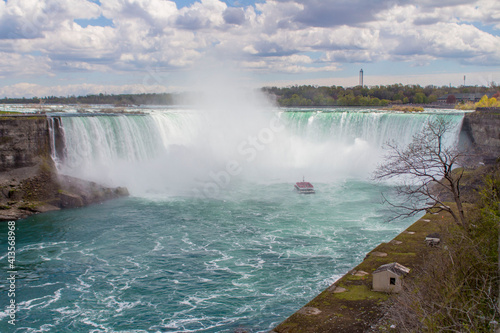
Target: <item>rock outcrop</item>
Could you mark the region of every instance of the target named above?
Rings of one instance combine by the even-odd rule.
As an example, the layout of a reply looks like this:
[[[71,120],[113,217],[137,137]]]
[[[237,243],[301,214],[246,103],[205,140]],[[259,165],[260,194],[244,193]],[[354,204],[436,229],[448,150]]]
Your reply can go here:
[[[98,184],[67,176],[58,175],[53,168],[49,167],[43,162],[34,166],[16,169],[0,173],[0,220],[14,220],[24,218],[33,214],[40,213],[67,208],[75,208],[103,202],[107,200],[128,196],[128,192],[126,188],[109,188],[101,186]]]
[[[479,108],[476,112],[466,114],[463,122],[462,131],[462,135],[466,136],[474,148],[479,159],[486,164],[490,164],[495,163],[500,156],[500,108]]]
[[[0,117],[0,172],[26,167],[33,166],[40,162],[41,157],[50,155],[50,140],[47,119],[45,116],[21,116],[4,116]]]
[[[23,218],[33,214],[66,208],[72,208],[81,207],[128,195],[127,188],[108,188],[95,183],[67,176],[59,175],[51,158],[51,136],[56,140],[62,140],[61,133],[51,133],[51,130],[57,129],[61,119],[48,119],[44,116],[12,116],[0,117],[0,220],[13,220]],[[53,128],[49,128],[49,121],[52,121]]]

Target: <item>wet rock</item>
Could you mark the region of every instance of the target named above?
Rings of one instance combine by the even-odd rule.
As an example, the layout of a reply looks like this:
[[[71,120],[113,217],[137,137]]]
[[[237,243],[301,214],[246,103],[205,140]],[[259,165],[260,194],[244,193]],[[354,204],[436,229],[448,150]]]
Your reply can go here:
[[[125,187],[119,187],[115,189],[115,194],[121,197],[129,196],[129,192],[127,188]]]
[[[82,207],[84,206],[84,202],[82,197],[78,195],[71,193],[66,192],[63,192],[59,193],[60,204],[61,208],[75,208]]]

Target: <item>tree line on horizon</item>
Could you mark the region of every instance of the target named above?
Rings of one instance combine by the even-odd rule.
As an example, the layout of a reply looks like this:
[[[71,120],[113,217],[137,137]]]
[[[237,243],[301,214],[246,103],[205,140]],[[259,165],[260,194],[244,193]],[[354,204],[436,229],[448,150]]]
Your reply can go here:
[[[385,86],[358,86],[345,88],[341,86],[329,86],[297,85],[285,87],[264,87],[260,90],[279,106],[287,107],[296,106],[385,106],[389,104],[431,104],[436,102],[440,96],[451,94],[484,93],[498,91],[500,87],[493,84],[489,87],[481,86],[469,86],[453,87],[445,86],[439,87],[431,85],[427,86],[394,84]],[[153,93],[131,94],[93,94],[82,96],[55,96],[24,98],[6,98],[0,99],[0,104],[102,104],[119,106],[140,105],[164,105],[187,104],[196,97],[197,93]]]
[[[264,92],[272,96],[280,106],[385,106],[389,104],[431,104],[437,102],[439,97],[450,94],[485,93],[492,91],[497,91],[498,87],[494,85],[490,87],[478,86],[469,86],[453,87],[445,86],[439,87],[430,85],[423,87],[419,85],[410,85],[394,84],[385,86],[358,86],[346,88],[339,86],[314,86],[310,85],[294,86],[282,88],[278,87],[268,87],[262,88]]]
[[[6,98],[0,99],[0,104],[76,104],[100,104],[120,106],[137,105],[171,105],[176,104],[179,100],[182,94],[164,93],[153,93],[131,94],[93,94],[82,96],[61,96],[57,97],[55,96],[24,98]]]

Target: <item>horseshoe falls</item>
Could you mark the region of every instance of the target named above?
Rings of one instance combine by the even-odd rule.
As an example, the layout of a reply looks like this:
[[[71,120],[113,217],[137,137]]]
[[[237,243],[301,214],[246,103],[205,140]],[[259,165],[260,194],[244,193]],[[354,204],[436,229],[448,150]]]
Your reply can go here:
[[[266,110],[258,113],[204,112],[197,109],[143,109],[142,115],[61,115],[64,147],[57,149],[54,158],[61,173],[94,181],[111,186],[127,186],[130,197],[88,207],[36,215],[17,222],[16,261],[18,271],[16,299],[18,306],[16,330],[24,332],[266,332],[288,317],[363,259],[366,253],[380,243],[391,239],[414,221],[401,219],[388,223],[393,213],[382,204],[381,193],[390,190],[392,185],[371,182],[371,173],[383,160],[385,143],[392,140],[404,146],[434,117],[447,117],[454,126],[446,140],[449,145],[457,145],[463,114],[448,110],[411,114],[352,108]],[[304,178],[315,186],[316,195],[300,195],[293,192],[293,185]],[[5,299],[0,299],[0,332],[8,329]],[[9,289],[3,277],[0,286],[3,292]],[[6,248],[6,239],[0,239],[0,247]],[[1,224],[0,229],[6,235],[7,225]],[[4,264],[7,256],[2,251],[1,258]]]

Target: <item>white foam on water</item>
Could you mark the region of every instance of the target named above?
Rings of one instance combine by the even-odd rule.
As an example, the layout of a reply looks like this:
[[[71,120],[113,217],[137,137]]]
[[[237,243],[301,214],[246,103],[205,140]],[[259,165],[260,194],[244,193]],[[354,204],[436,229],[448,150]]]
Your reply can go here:
[[[126,257],[126,261],[134,265],[134,267],[138,268],[142,268],[141,263],[136,262],[134,259],[134,257],[128,256]],[[146,265],[145,270],[146,270],[150,267],[148,267]]]
[[[266,263],[266,261],[260,258],[255,258],[257,259],[252,258],[248,259],[244,259],[246,260],[238,259],[233,263],[237,266],[242,267],[250,267],[255,269],[251,271],[262,269],[264,264]]]
[[[55,325],[47,324],[43,324],[45,325],[41,325],[40,330],[37,332],[51,332],[55,329]]]
[[[212,331],[220,327],[237,322],[239,320],[244,319],[244,317],[223,318],[222,321],[220,318],[207,316],[203,316],[198,318],[174,319],[168,320],[164,324],[160,326],[160,330],[163,329],[167,329],[171,332],[197,332]],[[189,326],[198,326],[192,329],[188,329]],[[172,331],[173,328],[176,331]]]
[[[9,318],[9,311],[7,308],[6,310],[0,311],[0,321],[2,321],[4,319]]]
[[[89,318],[83,318],[81,319],[80,319],[82,323],[89,325],[93,327],[104,331],[105,332],[109,332],[109,328],[108,330],[104,325],[100,324],[97,323],[93,321]],[[92,332],[96,332],[94,329],[93,331],[89,331]]]
[[[155,245],[152,251],[154,252],[163,250],[165,248],[161,243],[161,242],[163,239],[163,237],[160,237],[159,240],[155,240]]]
[[[75,305],[76,307],[76,309],[71,309],[70,307],[66,307],[56,308],[52,310],[55,311],[59,313],[64,316],[67,316],[72,318],[78,316],[80,313],[81,315],[81,309],[77,306],[79,305]]]
[[[50,286],[61,284],[61,282],[56,282],[50,283],[52,282],[48,282],[43,284],[38,285],[34,284],[30,284],[30,287],[33,288],[44,288]]]
[[[87,293],[91,291],[89,290],[92,286],[92,285],[85,282],[84,280],[84,276],[87,276],[87,280],[88,279],[92,281],[96,281],[93,278],[89,277],[88,278],[89,271],[90,273],[90,268],[87,268],[84,273],[76,277],[76,279],[79,283],[79,285],[74,287],[75,290],[83,293]]]
[[[51,304],[56,302],[61,299],[61,292],[63,288],[56,290],[53,295],[47,295],[42,297],[36,298],[31,299],[31,300],[20,302],[18,304],[18,310],[30,310],[38,308],[42,308],[41,309],[49,307]]]
[[[119,313],[125,310],[134,309],[132,308],[143,306],[144,304],[140,301],[131,302],[121,301],[117,300],[117,296],[107,296],[109,297],[103,299],[102,301],[106,304],[106,307],[114,310],[114,312]]]

